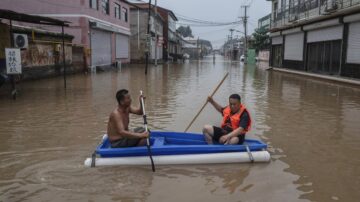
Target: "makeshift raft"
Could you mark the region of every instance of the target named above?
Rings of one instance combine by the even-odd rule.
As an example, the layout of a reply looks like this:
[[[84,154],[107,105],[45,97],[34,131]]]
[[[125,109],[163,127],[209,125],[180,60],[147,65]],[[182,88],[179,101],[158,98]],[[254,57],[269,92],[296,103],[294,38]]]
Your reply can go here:
[[[208,145],[205,140],[203,135],[201,134],[174,132],[168,132],[152,131],[150,140],[152,157],[155,165],[168,165],[191,164],[210,164],[233,163],[258,162],[268,162],[270,159],[270,155],[268,151],[266,151],[267,145],[258,140],[250,139],[246,139],[243,145],[226,145],[218,144]],[[110,143],[106,135],[104,135],[103,141],[96,149],[95,153],[99,156],[95,158],[87,158],[84,163],[88,168],[92,165],[99,166],[124,165],[151,165],[148,150],[146,146],[138,147],[116,148],[111,148]]]

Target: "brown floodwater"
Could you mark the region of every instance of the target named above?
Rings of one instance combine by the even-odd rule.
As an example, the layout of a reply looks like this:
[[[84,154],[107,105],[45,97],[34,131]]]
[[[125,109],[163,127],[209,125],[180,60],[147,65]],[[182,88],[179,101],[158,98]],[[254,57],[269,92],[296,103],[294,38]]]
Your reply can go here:
[[[131,65],[118,70],[85,75],[79,74],[68,77],[68,88],[64,90],[62,77],[20,83],[19,88],[19,95],[16,101],[11,100],[4,88],[0,90],[0,201],[182,201],[205,201],[209,202],[230,201],[360,201],[360,88],[332,82],[266,70],[267,64],[248,65],[227,61],[218,55],[214,64],[211,57],[182,64],[164,64],[157,67],[151,66],[146,77],[143,65]],[[89,157],[105,132],[109,113],[116,107],[115,92],[123,87],[130,90],[134,105],[138,105],[136,97],[142,89],[146,95],[146,107],[150,130],[183,131],[226,72],[231,73],[214,97],[216,101],[225,105],[230,94],[239,93],[250,112],[253,120],[253,127],[248,137],[260,139],[268,144],[272,158],[269,163],[259,164],[190,165],[184,166],[160,166],[154,174],[149,166],[133,167],[122,166],[87,168],[83,166],[84,158]],[[190,129],[193,132],[200,132],[204,124],[220,125],[221,116],[208,105]],[[131,127],[142,126],[141,117],[132,116]]]

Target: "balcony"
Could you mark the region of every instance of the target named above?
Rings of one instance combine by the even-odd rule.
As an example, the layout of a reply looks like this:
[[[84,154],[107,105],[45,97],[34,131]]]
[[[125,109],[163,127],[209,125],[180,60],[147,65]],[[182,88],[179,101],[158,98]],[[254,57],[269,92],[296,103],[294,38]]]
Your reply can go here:
[[[272,31],[279,29],[296,25],[298,23],[309,20],[319,18],[317,17],[331,15],[339,12],[344,11],[353,7],[358,7],[360,10],[360,0],[304,0],[292,1],[290,0],[290,3],[281,7],[281,8],[272,13],[271,26]]]

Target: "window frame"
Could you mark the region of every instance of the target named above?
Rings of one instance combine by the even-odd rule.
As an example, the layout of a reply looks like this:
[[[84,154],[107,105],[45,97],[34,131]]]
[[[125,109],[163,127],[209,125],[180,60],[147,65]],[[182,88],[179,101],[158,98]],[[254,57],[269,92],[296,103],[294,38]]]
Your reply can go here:
[[[89,0],[89,5],[90,9],[93,9],[98,10],[99,8],[99,4],[98,0],[94,0]],[[94,1],[96,2],[96,6],[94,7],[93,5]]]
[[[110,0],[101,0],[101,12],[107,15],[110,15]]]
[[[122,19],[121,14],[121,5],[117,3],[114,3],[114,16],[116,19],[120,19],[121,20]]]
[[[122,7],[121,11],[122,11],[123,14],[124,12],[124,21],[127,22],[128,22],[128,9],[126,7]]]

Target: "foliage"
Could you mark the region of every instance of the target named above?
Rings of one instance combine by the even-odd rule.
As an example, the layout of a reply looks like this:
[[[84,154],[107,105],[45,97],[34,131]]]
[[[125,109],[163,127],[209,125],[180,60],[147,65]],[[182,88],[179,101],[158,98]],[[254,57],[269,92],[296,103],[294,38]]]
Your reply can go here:
[[[254,47],[257,51],[267,49],[269,49],[270,45],[270,38],[268,34],[267,35],[267,30],[265,28],[261,27],[259,30],[259,28],[255,30],[255,32],[253,34],[254,41],[253,45]]]
[[[192,31],[190,27],[191,26],[183,27],[185,26],[181,26],[177,29],[177,33],[178,31],[184,38],[189,37],[193,37]]]

